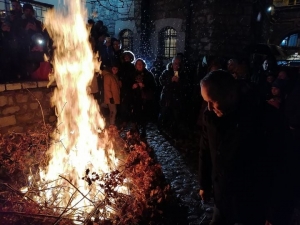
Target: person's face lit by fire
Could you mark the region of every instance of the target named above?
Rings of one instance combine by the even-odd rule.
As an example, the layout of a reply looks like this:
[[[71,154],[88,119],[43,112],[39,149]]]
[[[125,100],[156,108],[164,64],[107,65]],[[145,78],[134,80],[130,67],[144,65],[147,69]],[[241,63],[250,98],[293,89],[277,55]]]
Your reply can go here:
[[[273,96],[280,96],[281,93],[280,88],[276,87],[272,87],[271,91]]]
[[[141,72],[142,70],[143,72],[145,65],[144,67],[144,63],[140,60],[138,60],[137,62],[136,60],[135,66],[136,70]]]
[[[172,62],[172,66],[174,71],[178,71],[180,69],[181,61],[181,60],[177,58],[173,60],[175,61]]]
[[[218,117],[220,117],[224,116],[227,112],[231,111],[234,106],[236,100],[236,96],[233,92],[226,95],[222,95],[215,93],[214,89],[209,86],[210,85],[203,83],[205,84],[201,84],[201,94],[204,100],[207,104],[207,108],[209,111],[213,111]]]
[[[112,68],[112,72],[115,76],[118,72],[118,67],[113,66]]]

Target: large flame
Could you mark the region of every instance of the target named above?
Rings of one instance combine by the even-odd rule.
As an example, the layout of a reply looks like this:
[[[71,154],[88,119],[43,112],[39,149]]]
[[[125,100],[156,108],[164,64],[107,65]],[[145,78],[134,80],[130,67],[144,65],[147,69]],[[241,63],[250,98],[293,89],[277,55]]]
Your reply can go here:
[[[101,198],[101,190],[92,189],[82,178],[87,170],[94,171],[99,174],[108,172],[112,169],[111,166],[117,166],[117,161],[111,147],[109,150],[104,150],[107,143],[101,142],[98,136],[99,130],[103,130],[105,125],[103,119],[100,114],[98,105],[88,90],[94,75],[95,69],[94,56],[89,41],[89,34],[85,24],[86,12],[81,0],[65,0],[65,8],[59,12],[55,11],[51,11],[46,14],[45,21],[45,26],[54,42],[54,57],[53,61],[54,69],[54,76],[57,86],[51,102],[55,105],[58,118],[57,127],[54,137],[57,143],[52,145],[48,151],[50,158],[49,166],[41,171],[40,177],[44,184],[43,188],[47,190],[44,195],[39,197],[38,201],[48,201],[58,209],[76,209],[80,212],[87,212],[95,207],[95,203]]]

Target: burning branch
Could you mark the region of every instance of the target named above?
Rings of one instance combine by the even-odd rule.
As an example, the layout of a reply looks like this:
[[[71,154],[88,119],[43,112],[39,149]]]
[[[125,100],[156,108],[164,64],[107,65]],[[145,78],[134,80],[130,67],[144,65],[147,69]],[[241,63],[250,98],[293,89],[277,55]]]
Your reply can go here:
[[[150,156],[152,150],[144,143],[140,141],[138,135],[132,134],[129,131],[123,141],[123,149],[128,153],[121,170],[115,170],[102,175],[89,171],[84,178],[85,182],[92,188],[94,186],[100,186],[103,191],[104,198],[96,201],[88,198],[89,192],[86,194],[82,193],[72,182],[63,176],[58,176],[73,187],[74,189],[65,207],[59,207],[56,202],[61,198],[56,194],[50,201],[41,197],[46,192],[51,190],[57,194],[66,189],[66,185],[53,186],[45,188],[55,181],[45,183],[41,185],[36,178],[25,194],[19,191],[27,182],[25,177],[20,180],[20,174],[16,174],[17,169],[7,167],[5,173],[9,175],[9,181],[1,184],[4,191],[0,193],[0,216],[1,221],[9,221],[5,224],[13,224],[18,220],[21,225],[22,218],[28,218],[37,221],[38,224],[68,224],[72,221],[86,224],[90,221],[100,224],[104,221],[110,221],[116,224],[134,224],[144,221],[154,221],[158,219],[162,213],[161,204],[166,201],[170,186],[165,184],[161,168]],[[44,161],[37,157],[39,155],[33,154],[33,161],[24,160],[29,156],[23,155],[18,160],[25,163],[24,167],[32,167],[32,162],[44,164]],[[85,206],[81,206],[77,207],[83,199],[87,199],[94,208],[84,217]],[[22,147],[26,148],[26,141],[30,140],[27,133],[19,134],[21,142],[15,144]],[[1,149],[8,149],[4,140],[11,135],[7,134],[2,137],[0,144]],[[119,186],[125,186],[129,189],[127,194],[118,192]],[[32,136],[41,138],[50,135],[36,135],[39,131],[31,132]],[[81,197],[79,201],[73,202],[76,193],[80,193]],[[18,181],[13,187],[9,182],[13,183],[15,177],[19,177]],[[11,163],[9,167],[18,166],[18,163]],[[18,149],[12,147],[11,154]],[[45,202],[37,201],[37,199],[44,199]],[[114,137],[115,142],[119,137]],[[1,154],[8,154],[5,151]],[[135,142],[134,146],[130,145]]]

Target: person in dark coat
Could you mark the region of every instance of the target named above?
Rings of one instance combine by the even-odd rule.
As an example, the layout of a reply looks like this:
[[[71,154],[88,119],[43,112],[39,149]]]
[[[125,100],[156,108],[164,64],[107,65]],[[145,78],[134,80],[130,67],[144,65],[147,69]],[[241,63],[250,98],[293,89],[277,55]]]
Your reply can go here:
[[[278,161],[272,163],[276,164],[276,170],[273,171],[275,181],[269,192],[270,196],[268,200],[266,221],[265,225],[276,225],[295,224],[291,222],[292,214],[295,207],[299,210],[300,198],[299,192],[300,184],[298,177],[300,154],[300,106],[299,102],[300,94],[300,79],[299,79],[292,91],[288,96],[285,103],[285,116],[288,128],[282,131],[282,138],[286,139],[284,148],[281,148],[281,152],[278,155]]]
[[[256,102],[252,95],[252,91],[245,87],[242,82],[235,80],[231,74],[222,70],[219,70],[208,73],[201,81],[201,94],[207,106],[203,113],[203,130],[200,143],[199,162],[199,166],[200,196],[205,202],[213,185],[213,189],[215,208],[211,225],[219,224],[223,225],[244,224],[263,224],[264,220],[263,205],[261,202],[263,198],[263,187],[261,182],[264,178],[260,160],[264,159],[262,151],[263,147],[260,133],[258,115]]]
[[[112,41],[113,55],[113,60],[112,58],[113,64],[116,64],[120,65],[121,63],[121,56],[124,51],[123,50],[121,47],[121,45],[120,40],[116,39],[117,38],[112,38],[111,43]]]
[[[132,84],[134,81],[135,71],[135,67],[133,63],[135,60],[135,55],[130,51],[124,51],[121,55],[121,64],[119,72],[119,77],[121,84],[121,101],[118,112],[119,110],[119,117],[121,124],[121,129],[125,127],[126,125],[130,120],[131,113],[132,97]]]
[[[136,70],[134,76],[134,80],[132,84],[132,121],[136,123],[136,126],[141,126],[141,136],[144,137],[146,136],[146,124],[149,120],[152,113],[153,104],[155,88],[156,88],[156,83],[153,74],[147,70],[145,61],[140,58],[135,61],[135,68]]]
[[[172,61],[172,63],[167,64],[167,69],[163,72],[159,79],[159,81],[162,87],[160,102],[161,109],[158,121],[159,128],[164,127],[172,127],[173,137],[178,136],[179,128],[185,118],[180,114],[186,109],[187,95],[189,82],[187,77],[185,73],[183,72],[182,67],[182,58],[179,56],[175,56]]]

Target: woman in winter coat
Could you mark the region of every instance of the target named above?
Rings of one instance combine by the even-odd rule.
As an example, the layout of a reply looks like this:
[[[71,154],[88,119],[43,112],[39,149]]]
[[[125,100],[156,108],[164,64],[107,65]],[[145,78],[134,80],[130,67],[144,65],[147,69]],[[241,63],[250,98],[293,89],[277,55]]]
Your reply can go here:
[[[104,78],[104,104],[108,105],[109,111],[109,125],[115,125],[115,121],[117,112],[117,105],[120,104],[120,83],[117,75],[118,71],[118,66],[113,64],[112,68],[105,69],[102,73],[102,74]]]
[[[132,85],[132,116],[133,122],[137,123],[137,125],[141,126],[142,130],[142,136],[145,136],[145,128],[147,120],[149,117],[148,113],[151,113],[151,104],[154,99],[154,94],[156,87],[156,83],[154,77],[152,73],[146,69],[146,62],[142,59],[137,59],[135,63],[135,70],[136,68],[134,79]]]

